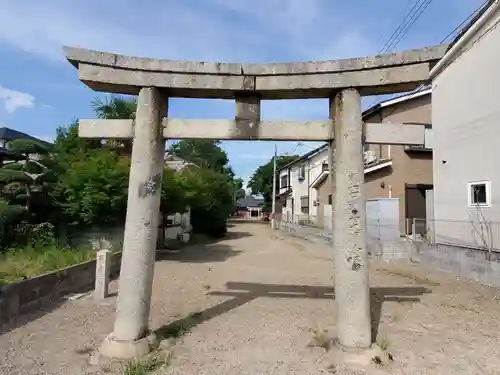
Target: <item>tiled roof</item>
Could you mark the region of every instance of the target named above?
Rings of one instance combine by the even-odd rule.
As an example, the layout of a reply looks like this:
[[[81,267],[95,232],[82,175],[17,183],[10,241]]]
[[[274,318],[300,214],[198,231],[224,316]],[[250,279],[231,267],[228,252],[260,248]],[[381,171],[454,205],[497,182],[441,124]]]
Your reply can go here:
[[[38,142],[44,145],[51,145],[51,143],[42,140],[19,131],[10,128],[4,127],[0,127],[0,138],[1,140],[10,141],[17,140],[19,139],[30,140]]]

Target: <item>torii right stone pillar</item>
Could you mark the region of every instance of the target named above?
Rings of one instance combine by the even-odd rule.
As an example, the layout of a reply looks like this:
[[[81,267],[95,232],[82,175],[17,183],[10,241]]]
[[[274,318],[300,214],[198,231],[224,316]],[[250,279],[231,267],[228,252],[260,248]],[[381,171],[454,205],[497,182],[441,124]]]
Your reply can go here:
[[[334,268],[337,342],[341,348],[348,351],[353,350],[367,349],[372,345],[371,329],[369,275],[365,225],[365,201],[363,192],[364,178],[364,164],[362,146],[363,127],[362,122],[361,97],[358,91],[354,89],[347,89],[338,93],[331,102],[331,112],[334,118],[335,128],[335,186],[336,190],[333,217]]]
[[[150,351],[150,340],[148,327],[149,319],[155,257],[164,162],[165,141],[163,137],[162,120],[167,112],[168,98],[164,98],[158,88],[141,88],[138,97],[137,110],[134,130],[128,193],[127,211],[119,285],[119,292],[113,333],[107,337],[101,346],[100,353],[108,357],[127,359],[146,354]]]

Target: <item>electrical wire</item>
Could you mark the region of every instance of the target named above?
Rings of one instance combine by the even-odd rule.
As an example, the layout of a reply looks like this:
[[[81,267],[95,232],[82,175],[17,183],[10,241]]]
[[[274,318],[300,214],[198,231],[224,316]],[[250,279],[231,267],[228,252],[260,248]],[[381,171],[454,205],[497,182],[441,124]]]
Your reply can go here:
[[[440,42],[441,43],[447,40],[450,36],[455,35],[460,28],[478,14],[489,1],[487,0],[478,7],[463,21]],[[481,34],[479,36],[470,46],[462,51],[462,54],[468,51],[477,43],[484,38],[484,37],[497,28],[500,23],[500,20],[498,20]],[[407,99],[412,99],[416,95],[428,88],[430,83],[433,81],[430,78],[420,86],[414,91],[410,93]],[[422,9],[423,3],[427,4],[420,13],[420,14],[417,18],[417,20],[433,0],[423,0],[420,7],[417,9]],[[292,152],[283,154],[289,156],[295,152],[299,146],[304,146],[313,148],[307,145],[302,142],[298,142]],[[445,69],[454,61],[451,61],[444,65],[443,69]],[[393,109],[394,110],[385,116],[387,117],[394,113],[398,109]],[[314,167],[319,166],[322,162],[311,166]],[[409,13],[413,10],[418,3],[411,9]],[[417,21],[414,21],[410,26],[414,24]],[[406,32],[410,29],[406,28]]]
[[[476,44],[480,41],[486,36],[498,27],[500,23],[500,18],[492,25],[481,34],[471,43],[471,45],[461,51],[461,55],[462,54],[470,50]],[[428,86],[432,83],[432,79],[430,78],[416,90],[408,95],[408,100],[412,98],[417,94],[428,88]],[[452,64],[455,60],[450,60],[443,66],[442,70],[444,70]],[[398,109],[394,108],[393,111],[385,115],[385,117],[389,116],[394,113]]]
[[[440,41],[440,44],[444,43],[450,36],[455,36],[457,32],[458,31],[469,21],[477,15],[485,5],[491,1],[487,0],[479,6],[464,20],[458,25],[446,36]]]
[[[420,18],[425,11],[434,0],[417,0],[417,1],[410,10],[396,29],[391,35],[379,52],[379,54],[385,52],[389,52],[389,50],[393,50],[403,39],[408,33],[412,27]],[[370,106],[373,106],[377,101],[376,97]],[[407,4],[405,8],[410,4],[412,0],[410,0]]]
[[[394,41],[389,45],[388,49],[393,49],[402,41],[409,31],[413,26],[420,18],[425,11],[434,0],[424,0],[420,5],[412,16],[409,21],[404,27]]]
[[[390,36],[378,53],[381,53],[389,51],[393,42],[397,39],[413,16],[416,14],[417,8],[419,5],[421,6],[425,0],[417,0],[416,2],[406,15],[398,26]],[[409,0],[405,7],[406,8],[414,0]]]

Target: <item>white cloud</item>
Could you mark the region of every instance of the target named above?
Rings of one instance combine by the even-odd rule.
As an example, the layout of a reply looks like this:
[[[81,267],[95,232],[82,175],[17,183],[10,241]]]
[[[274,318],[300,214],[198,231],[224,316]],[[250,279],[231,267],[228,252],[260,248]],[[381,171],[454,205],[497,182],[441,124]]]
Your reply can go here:
[[[166,0],[153,4],[139,4],[130,0],[123,0],[118,7],[95,0],[83,2],[65,2],[54,0],[39,2],[24,0],[5,0],[0,3],[0,41],[20,49],[52,59],[63,60],[61,46],[65,44],[127,54],[186,59],[225,60],[254,59],[264,51],[285,50],[295,55],[297,59],[317,58],[329,50],[331,59],[343,53],[340,48],[332,48],[343,41],[343,33],[329,33],[327,38],[318,37],[325,31],[345,24],[344,17],[336,12],[327,0],[309,0],[305,7],[303,0],[259,0],[238,2],[230,0],[205,0],[195,7],[187,1]],[[356,33],[357,23],[351,23],[346,33]],[[364,53],[360,48],[355,54]]]
[[[191,1],[164,0],[160,2],[141,4],[131,0],[123,0],[118,7],[106,2],[91,0],[84,2],[66,2],[55,0],[36,2],[29,0],[2,0],[0,4],[0,42],[54,62],[64,62],[61,45],[69,45],[125,54],[161,58],[186,59],[221,61],[267,61],[282,56],[281,60],[318,60],[365,55],[373,51],[369,33],[363,33],[359,23],[346,21],[347,16],[333,6],[329,0],[309,0],[306,7],[303,0],[263,0],[245,1],[223,0],[202,0],[194,7]],[[309,119],[328,117],[328,106],[315,104],[311,101],[278,101],[263,105],[264,118]],[[329,32],[334,29],[343,31]]]
[[[0,85],[0,99],[3,103],[6,111],[10,113],[15,111],[20,108],[32,108],[35,103],[35,97],[31,94],[6,88]]]

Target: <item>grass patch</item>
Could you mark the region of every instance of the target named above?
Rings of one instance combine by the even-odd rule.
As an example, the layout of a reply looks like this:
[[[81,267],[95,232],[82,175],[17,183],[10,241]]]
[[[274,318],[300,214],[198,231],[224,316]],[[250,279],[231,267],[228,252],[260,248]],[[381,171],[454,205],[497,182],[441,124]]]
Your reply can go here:
[[[327,351],[333,346],[333,341],[328,332],[328,330],[322,330],[312,329],[310,331],[313,333],[313,337],[309,345],[307,346],[312,347],[320,347]]]
[[[378,335],[377,340],[376,338],[376,343],[379,347],[381,350],[386,351],[389,347],[390,343],[386,335]]]
[[[49,246],[41,248],[34,248],[30,247],[24,248],[11,249],[0,255],[0,285],[36,276],[80,263],[91,260],[96,259],[96,251],[91,248],[68,249],[55,246]]]
[[[479,311],[473,308],[463,304],[440,304],[440,307],[446,307],[454,309],[458,309],[470,312],[477,313],[478,315]]]
[[[146,375],[158,370],[163,367],[168,366],[171,356],[171,354],[165,358],[160,355],[156,355],[150,356],[145,358],[132,361],[123,366],[120,372],[121,375]]]

